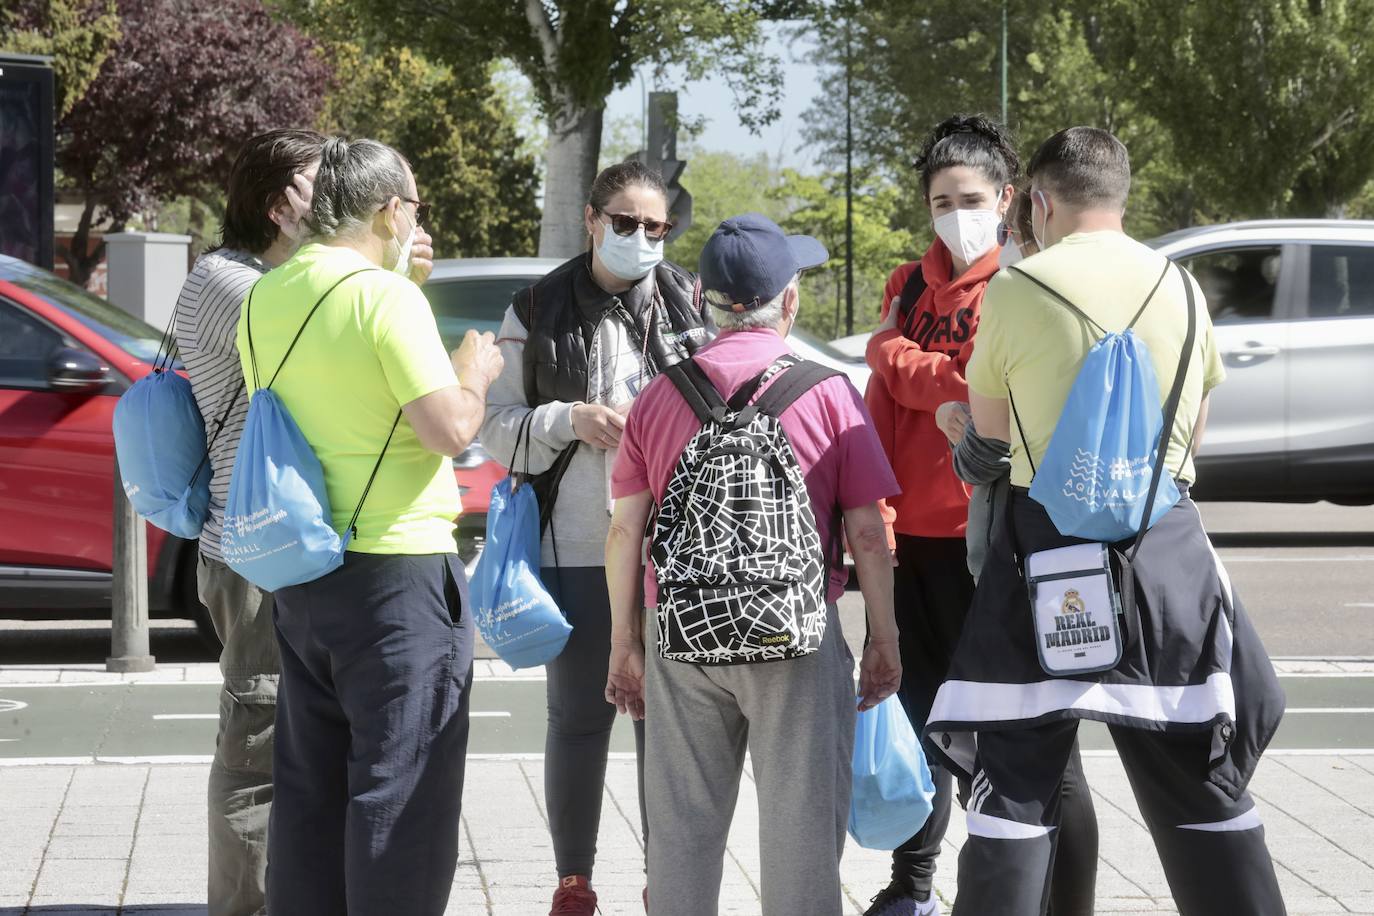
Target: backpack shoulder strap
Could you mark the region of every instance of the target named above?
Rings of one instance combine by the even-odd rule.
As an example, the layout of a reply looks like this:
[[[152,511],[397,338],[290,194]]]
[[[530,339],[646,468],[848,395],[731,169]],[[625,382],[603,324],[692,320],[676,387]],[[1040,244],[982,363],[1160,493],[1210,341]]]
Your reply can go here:
[[[799,398],[822,381],[843,374],[840,370],[834,369],[815,362],[802,360],[786,370],[762,395],[754,405],[758,412],[778,419]]]
[[[347,273],[327,289],[310,310],[286,350],[276,369],[265,387],[270,389],[313,316],[331,293],[347,280],[359,274],[376,268],[364,268]],[[245,302],[245,314],[246,334],[249,347],[250,364],[253,372],[255,388],[260,388],[252,334],[251,315],[251,303],[252,293],[258,283],[254,283]]]
[[[1175,266],[1184,284],[1187,309],[1187,330],[1179,361],[1168,398],[1164,407],[1163,425],[1141,524],[1129,556],[1133,562],[1149,527],[1155,499],[1161,477],[1166,469],[1166,459],[1172,434],[1196,340],[1197,325],[1196,304],[1192,279],[1182,266],[1170,263]]]
[[[764,383],[780,372],[789,368],[802,360],[793,353],[786,353],[768,365],[756,376],[742,385],[730,398],[727,403],[729,410],[737,413],[750,403]]]
[[[1064,305],[1076,315],[1096,328],[1100,334],[1105,335],[1109,333],[1102,325],[1088,315],[1057,291],[1037,278],[1018,267],[1012,266],[1008,270],[1029,280],[1047,292],[1055,299]]]
[[[1132,329],[1142,316],[1158,290],[1173,263],[1167,258],[1165,258],[1165,265],[1159,277],[1149,293],[1127,326],[1127,329]],[[1188,291],[1191,295],[1191,284],[1185,276],[1185,285],[1189,287]]]
[[[898,322],[902,329],[904,337],[910,339],[912,330],[911,325],[917,313],[916,306],[928,286],[924,276],[922,264],[918,261],[915,268],[908,276],[899,294],[896,308],[905,309],[905,314],[899,312]]]
[[[702,424],[712,420],[722,423],[727,407],[725,401],[695,360],[690,358],[681,361],[666,369],[663,374],[669,378]]]

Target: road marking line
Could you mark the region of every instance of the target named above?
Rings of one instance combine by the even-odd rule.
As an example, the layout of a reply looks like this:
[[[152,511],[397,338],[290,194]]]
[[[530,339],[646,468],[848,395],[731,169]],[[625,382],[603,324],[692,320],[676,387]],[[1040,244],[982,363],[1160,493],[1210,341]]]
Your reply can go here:
[[[0,757],[0,768],[43,766],[139,765],[146,766],[177,765],[207,765],[213,762],[213,755],[150,755],[146,756],[53,757]],[[1374,747],[1356,748],[1337,748],[1322,748],[1268,749],[1264,757],[1374,757]],[[513,753],[469,753],[466,759],[471,762],[542,762],[545,758],[543,752]],[[1101,758],[1118,757],[1116,750],[1082,750],[1082,757]],[[612,752],[607,756],[610,761],[629,762],[636,760],[634,752]]]
[[[1344,606],[1348,608],[1374,608],[1374,602],[1353,602],[1347,603]]]
[[[1374,713],[1374,707],[1309,707],[1307,708],[1289,708],[1285,710],[1285,714],[1369,714]]]
[[[1374,555],[1352,555],[1329,557],[1274,557],[1252,556],[1229,556],[1222,553],[1223,564],[1253,562],[1276,563],[1306,563],[1315,562],[1324,563],[1347,562],[1374,562]]]
[[[217,713],[203,713],[201,714],[156,714],[151,717],[155,720],[215,720],[219,717]]]
[[[473,718],[510,718],[513,714],[508,711],[470,711],[469,716]]]
[[[0,698],[0,713],[16,712],[27,707],[27,703],[20,701]]]

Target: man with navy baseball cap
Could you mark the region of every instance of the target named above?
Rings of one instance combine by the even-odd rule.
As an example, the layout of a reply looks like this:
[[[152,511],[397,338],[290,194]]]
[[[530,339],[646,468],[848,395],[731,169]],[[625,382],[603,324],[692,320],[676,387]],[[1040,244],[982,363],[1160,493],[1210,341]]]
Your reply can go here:
[[[842,912],[839,864],[847,827],[856,704],[868,708],[896,692],[901,680],[889,553],[878,501],[899,491],[862,398],[845,376],[796,359],[784,341],[798,314],[800,272],[826,263],[826,248],[809,236],[789,236],[761,214],[748,214],[723,221],[701,252],[699,271],[719,337],[645,388],[628,415],[610,485],[615,506],[605,554],[612,609],[612,647],[606,697],[622,711],[645,720],[644,784],[649,826],[648,904],[651,916],[714,916],[717,912],[723,859],[746,751],[752,760],[759,800],[762,916]],[[840,536],[848,540],[868,609],[870,638],[862,661],[856,702],[851,658],[834,607],[847,581]],[[641,563],[644,532],[651,516],[656,518],[653,557],[665,568],[714,568],[709,575],[659,577]],[[787,469],[789,497],[751,500],[751,484],[771,473],[764,466]],[[753,453],[772,452],[758,464],[728,456],[713,464],[701,456],[743,454],[719,437],[746,425]],[[727,402],[748,385],[754,412],[709,411],[703,404]],[[683,487],[703,472],[721,486]],[[780,520],[778,505],[790,505],[794,512]]]

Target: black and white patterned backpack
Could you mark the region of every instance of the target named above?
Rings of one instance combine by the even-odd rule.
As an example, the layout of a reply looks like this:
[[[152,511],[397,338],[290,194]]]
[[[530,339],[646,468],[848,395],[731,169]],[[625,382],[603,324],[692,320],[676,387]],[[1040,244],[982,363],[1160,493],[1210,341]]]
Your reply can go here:
[[[822,544],[800,466],[778,418],[807,390],[840,372],[789,354],[777,360],[726,402],[695,361],[688,358],[665,371],[703,424],[678,461],[655,522],[651,548],[658,586],[659,653],[665,659],[701,664],[724,664],[781,660],[817,652],[826,627],[827,551]],[[750,403],[757,391],[781,372],[755,403]]]

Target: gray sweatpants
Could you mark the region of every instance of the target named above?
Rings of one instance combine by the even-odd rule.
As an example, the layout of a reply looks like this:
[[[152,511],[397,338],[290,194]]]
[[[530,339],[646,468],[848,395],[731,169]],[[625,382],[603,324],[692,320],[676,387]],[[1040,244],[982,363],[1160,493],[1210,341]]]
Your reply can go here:
[[[272,595],[261,591],[223,564],[202,555],[198,558],[198,595],[208,609],[223,647],[219,660],[224,682],[219,699],[219,727],[208,786],[208,916],[260,916],[265,913],[265,883],[268,821],[273,794],[272,775],[273,737],[280,663],[272,616]]]
[[[854,660],[844,641],[835,607],[830,605],[826,632],[819,652],[797,659],[757,664],[702,666],[664,660],[658,656],[656,615],[651,609],[646,622],[645,790],[649,824],[649,916],[713,916],[717,915],[724,856],[746,753],[751,757],[759,803],[762,916],[832,916],[843,911],[839,865],[845,841],[851,786],[851,764],[855,719]]]

